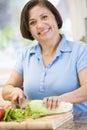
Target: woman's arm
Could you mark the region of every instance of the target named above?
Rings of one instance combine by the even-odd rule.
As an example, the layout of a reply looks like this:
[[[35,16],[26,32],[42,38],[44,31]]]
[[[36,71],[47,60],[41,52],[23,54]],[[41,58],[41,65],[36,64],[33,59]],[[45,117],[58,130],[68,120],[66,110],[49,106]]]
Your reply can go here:
[[[22,90],[23,78],[23,76],[17,72],[18,71],[13,70],[11,76],[7,82],[3,87],[2,92],[2,96],[4,100],[9,100],[10,101],[14,104],[19,105],[18,99],[20,98],[21,99],[25,99],[25,96]]]
[[[80,87],[77,89],[71,92],[63,94],[59,96],[55,96],[49,97],[43,99],[43,103],[46,105],[48,105],[49,109],[53,109],[57,107],[59,103],[59,102],[63,101],[73,103],[78,103],[82,102],[87,101],[87,68],[86,68],[82,70],[78,73],[78,77],[80,82]]]

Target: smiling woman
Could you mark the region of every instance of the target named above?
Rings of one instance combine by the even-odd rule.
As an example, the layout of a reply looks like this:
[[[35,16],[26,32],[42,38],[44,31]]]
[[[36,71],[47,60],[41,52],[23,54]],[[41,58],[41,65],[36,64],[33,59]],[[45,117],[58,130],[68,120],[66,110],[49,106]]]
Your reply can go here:
[[[87,112],[87,77],[87,58],[86,60],[87,54],[87,46],[85,43],[81,42],[75,42],[67,40],[64,34],[60,34],[58,31],[62,26],[63,23],[62,18],[59,12],[51,2],[47,0],[29,0],[25,5],[21,13],[20,26],[21,33],[23,37],[28,39],[29,40],[36,40],[38,44],[34,45],[28,46],[21,51],[19,55],[16,63],[13,69],[11,76],[5,85],[2,92],[2,95],[5,100],[10,100],[12,103],[20,106],[24,100],[28,99],[29,100],[34,100],[38,99],[43,101],[43,105],[48,107],[51,110],[57,108],[61,102],[69,102],[73,104],[73,111],[82,111]],[[21,104],[19,103],[19,99],[21,99]],[[22,89],[23,86],[23,91]]]
[[[38,40],[38,41],[42,43],[43,41],[47,41],[50,40],[54,33],[56,37],[57,35],[58,37],[58,33],[56,33],[58,29],[57,23],[54,15],[46,8],[45,7],[45,11],[43,6],[36,5],[38,6],[36,6],[32,9],[30,10],[29,17],[29,32],[30,30],[32,37],[33,35],[33,38]],[[39,12],[39,14],[36,13]],[[40,9],[40,13],[39,11]]]
[[[30,26],[29,25],[30,22],[31,24],[30,19],[31,16],[29,16],[31,11],[33,10],[31,9],[35,10],[31,7],[34,7],[35,8],[33,4],[33,0],[32,3],[30,0],[30,4],[27,3],[22,11],[21,16],[21,21],[20,26],[21,32],[23,37],[26,38],[33,40],[34,40],[34,37],[32,37],[31,32],[28,30]],[[47,3],[44,1],[39,2],[41,1],[35,1],[35,5],[37,5],[38,6],[39,4],[39,11],[41,8],[43,11],[43,7],[45,7],[45,12],[42,13],[46,13],[47,10],[48,12],[51,11],[50,14],[52,12],[51,16],[52,15],[54,15],[53,18],[54,16],[58,26],[57,30],[59,27],[59,30],[62,26],[62,19],[59,12],[58,11],[50,2],[50,6],[48,2]],[[35,16],[36,12],[35,14],[35,11],[33,15]],[[39,13],[39,17],[41,13],[40,14],[40,10]],[[34,17],[37,18],[37,17],[38,16]],[[34,22],[36,21],[32,21]],[[32,23],[34,24],[36,23]]]

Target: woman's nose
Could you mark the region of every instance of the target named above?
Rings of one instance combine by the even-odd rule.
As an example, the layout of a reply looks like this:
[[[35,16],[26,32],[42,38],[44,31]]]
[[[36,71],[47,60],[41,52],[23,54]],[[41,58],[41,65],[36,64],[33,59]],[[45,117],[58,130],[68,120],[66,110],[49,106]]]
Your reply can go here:
[[[41,28],[42,26],[43,25],[41,21],[38,21],[37,24],[37,28]]]

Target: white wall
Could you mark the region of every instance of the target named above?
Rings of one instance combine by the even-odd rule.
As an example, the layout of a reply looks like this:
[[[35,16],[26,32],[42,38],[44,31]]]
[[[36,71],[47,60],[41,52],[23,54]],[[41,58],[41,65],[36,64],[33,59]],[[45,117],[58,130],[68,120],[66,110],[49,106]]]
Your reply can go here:
[[[87,23],[85,26],[85,17],[87,17],[87,0],[58,0],[58,3],[56,5],[57,9],[59,10],[62,16],[64,24],[63,25],[63,31],[66,35],[68,38],[75,40],[80,40],[83,36],[87,35]]]
[[[72,23],[72,27],[73,35],[74,39],[77,40],[81,39],[82,37],[86,35],[86,29],[85,22],[84,18],[87,17],[87,0],[68,0],[70,15]]]

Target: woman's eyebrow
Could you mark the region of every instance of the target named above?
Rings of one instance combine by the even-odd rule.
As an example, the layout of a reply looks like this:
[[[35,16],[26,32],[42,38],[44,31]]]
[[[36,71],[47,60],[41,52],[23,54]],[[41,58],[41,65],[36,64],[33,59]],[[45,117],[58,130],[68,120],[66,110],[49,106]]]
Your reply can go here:
[[[34,20],[36,19],[32,18],[28,20],[30,21],[29,22]]]
[[[44,13],[39,16],[47,15],[49,13]]]

